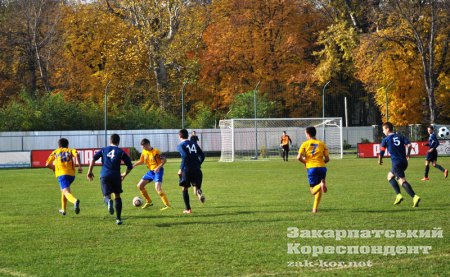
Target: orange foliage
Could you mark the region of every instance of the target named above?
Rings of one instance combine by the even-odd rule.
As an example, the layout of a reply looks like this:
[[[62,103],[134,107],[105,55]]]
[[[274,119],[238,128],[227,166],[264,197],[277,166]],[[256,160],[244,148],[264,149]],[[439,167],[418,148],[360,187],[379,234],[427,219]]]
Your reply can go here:
[[[300,105],[304,98],[311,99],[310,95],[304,95],[305,82],[310,81],[309,75],[312,65],[306,53],[313,47],[312,30],[318,26],[314,23],[319,17],[308,5],[296,0],[266,0],[262,1],[256,0],[243,1],[239,0],[224,0],[213,3],[212,14],[213,22],[209,26],[204,35],[204,41],[207,46],[200,59],[202,67],[200,83],[204,86],[204,93],[209,95],[214,108],[225,109],[232,102],[235,95],[251,90],[261,81],[259,89],[260,93],[267,93],[269,100],[274,101],[284,110],[283,115],[291,113],[301,115],[303,110]]]

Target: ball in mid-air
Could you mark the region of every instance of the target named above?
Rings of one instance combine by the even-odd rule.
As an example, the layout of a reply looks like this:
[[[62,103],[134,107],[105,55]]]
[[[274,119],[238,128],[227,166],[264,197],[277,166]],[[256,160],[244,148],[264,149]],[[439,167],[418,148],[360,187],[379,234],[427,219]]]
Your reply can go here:
[[[143,200],[139,197],[138,196],[134,197],[132,201],[133,205],[133,206],[138,207],[142,205],[143,204]]]
[[[438,137],[441,138],[445,138],[449,136],[450,134],[450,132],[448,128],[444,126],[442,127],[440,127],[438,131]]]

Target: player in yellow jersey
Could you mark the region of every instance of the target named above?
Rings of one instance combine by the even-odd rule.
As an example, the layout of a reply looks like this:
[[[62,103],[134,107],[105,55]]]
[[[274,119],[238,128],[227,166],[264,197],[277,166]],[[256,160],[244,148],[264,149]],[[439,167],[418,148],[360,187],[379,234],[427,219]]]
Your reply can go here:
[[[297,160],[304,164],[307,170],[309,185],[310,183],[310,193],[315,196],[312,212],[316,214],[321,198],[323,192],[324,194],[327,190],[326,183],[326,174],[327,170],[325,165],[329,160],[329,156],[328,149],[324,142],[320,141],[315,138],[316,134],[316,128],[311,126],[306,128],[305,132],[307,140],[301,146],[298,153]]]
[[[74,204],[74,210],[77,215],[80,211],[80,200],[76,199],[72,194],[70,188],[71,183],[75,180],[75,165],[79,166],[78,167],[78,172],[82,174],[82,168],[80,162],[79,155],[75,149],[68,148],[69,143],[66,138],[61,138],[58,142],[58,148],[51,153],[46,162],[46,166],[54,171],[56,177],[60,185],[61,191],[61,200],[62,208],[58,211],[62,215],[66,215],[67,200]]]
[[[160,210],[164,210],[170,208],[169,201],[166,194],[161,187],[163,179],[164,171],[163,167],[166,162],[166,158],[162,155],[159,150],[151,146],[148,139],[144,138],[141,142],[142,152],[139,160],[133,166],[133,168],[141,164],[145,164],[149,170],[142,178],[137,185],[138,189],[140,190],[141,194],[146,200],[146,202],[142,208],[144,209],[148,207],[153,205],[152,201],[145,187],[150,181],[155,181],[155,188],[162,201],[165,206]]]

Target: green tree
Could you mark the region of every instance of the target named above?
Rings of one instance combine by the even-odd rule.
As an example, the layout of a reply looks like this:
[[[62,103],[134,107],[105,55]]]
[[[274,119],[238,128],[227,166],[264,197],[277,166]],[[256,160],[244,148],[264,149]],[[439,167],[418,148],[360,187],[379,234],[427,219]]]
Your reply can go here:
[[[254,91],[248,91],[248,92],[235,96],[234,100],[231,105],[228,113],[227,114],[227,118],[254,118]],[[257,94],[256,101],[257,118],[265,118],[270,117],[274,114],[276,109],[275,102],[269,100],[266,94]]]

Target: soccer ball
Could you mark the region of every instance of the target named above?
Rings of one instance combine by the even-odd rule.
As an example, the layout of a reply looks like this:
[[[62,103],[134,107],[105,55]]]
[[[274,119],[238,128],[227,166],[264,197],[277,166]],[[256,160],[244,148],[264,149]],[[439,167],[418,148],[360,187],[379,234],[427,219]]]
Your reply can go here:
[[[133,198],[132,202],[135,207],[138,207],[142,205],[143,204],[143,200],[139,197],[137,196]]]
[[[440,127],[438,131],[438,137],[443,139],[444,138],[448,137],[450,134],[450,132],[448,128],[444,126],[445,127]]]

